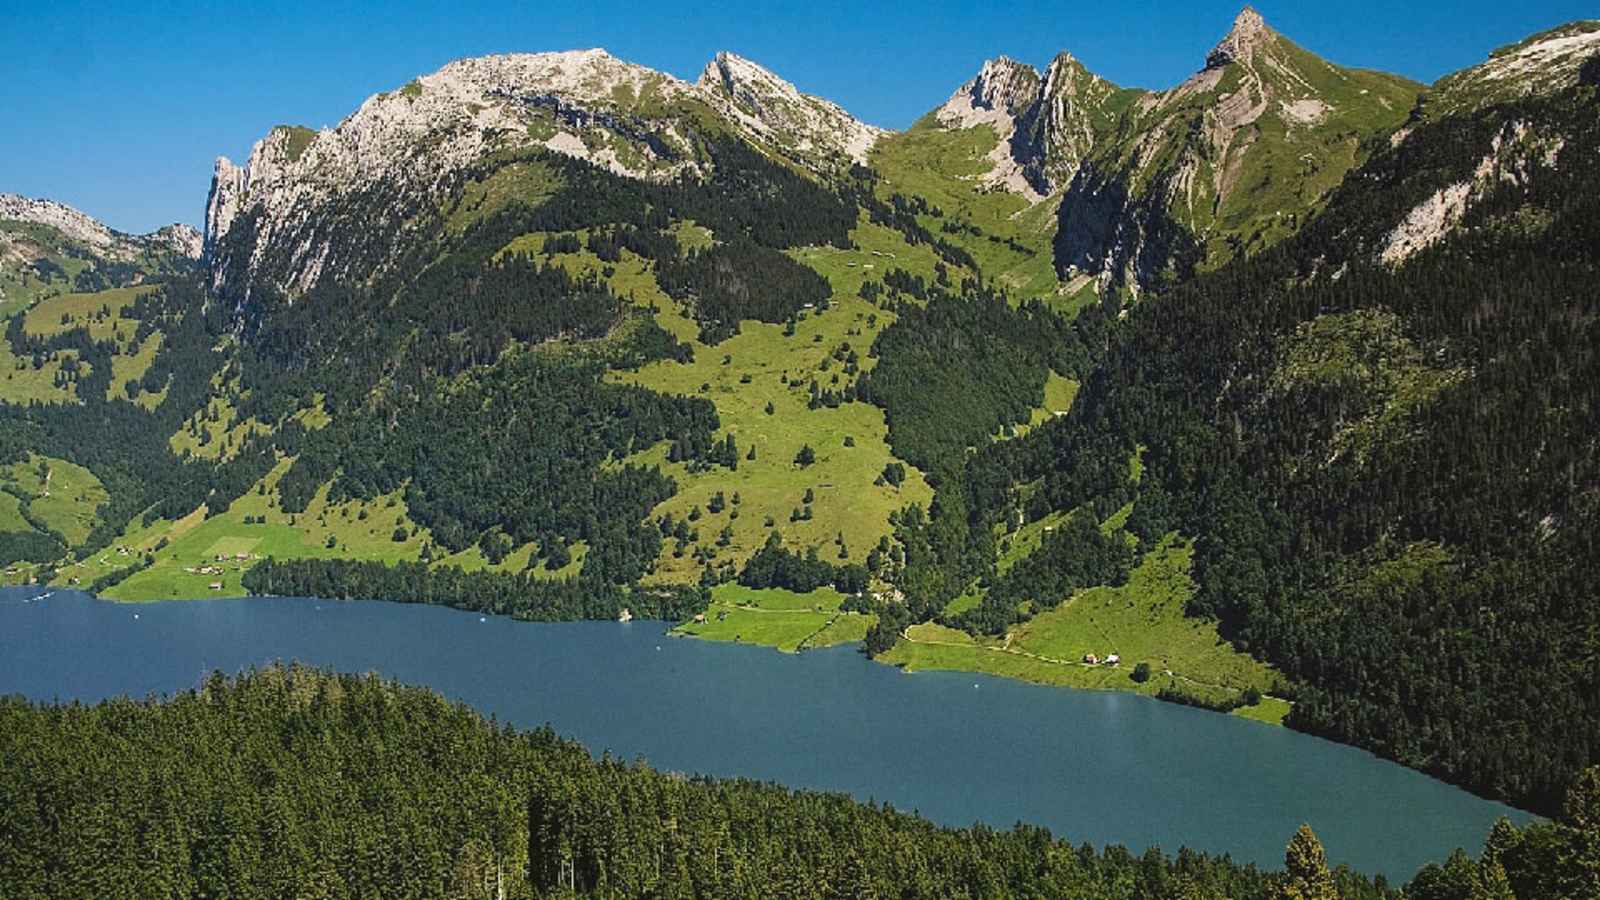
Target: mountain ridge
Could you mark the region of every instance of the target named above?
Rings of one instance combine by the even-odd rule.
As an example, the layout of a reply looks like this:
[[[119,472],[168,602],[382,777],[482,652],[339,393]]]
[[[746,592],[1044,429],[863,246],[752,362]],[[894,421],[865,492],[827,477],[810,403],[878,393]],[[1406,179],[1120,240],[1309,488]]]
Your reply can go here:
[[[1135,295],[1163,280],[1272,245],[1301,226],[1340,178],[1365,156],[1364,143],[1443,103],[1456,106],[1506,66],[1558,75],[1548,90],[1569,82],[1600,25],[1571,23],[1503,49],[1482,66],[1447,76],[1430,89],[1396,76],[1333,65],[1295,45],[1246,5],[1192,75],[1169,89],[1124,88],[1101,78],[1064,50],[1042,71],[1004,56],[992,59],[914,127],[958,130],[988,125],[997,137],[978,186],[1012,192],[1031,204],[1061,199],[1053,254],[1061,282],[1088,275],[1101,293],[1122,290]],[[337,126],[317,132],[279,126],[260,139],[243,166],[219,157],[208,197],[204,246],[208,261],[217,256],[221,239],[246,207],[260,208],[257,244],[295,255],[296,261],[278,288],[302,293],[339,260],[310,218],[328,197],[377,184],[416,203],[430,203],[474,161],[520,148],[540,148],[586,161],[625,176],[660,181],[708,174],[704,141],[728,134],[825,182],[839,178],[898,133],[865,124],[834,102],[805,93],[764,67],[727,50],[714,55],[693,83],[591,49],[459,59],[394,91],[376,93]],[[219,289],[260,268],[256,258],[230,261],[213,275]],[[1537,79],[1522,78],[1518,91],[1534,90]]]
[[[1005,57],[991,60],[916,127],[957,131],[980,126],[994,128],[998,142],[989,156],[993,167],[978,179],[986,188],[1008,190],[1034,205],[1049,200],[1060,209],[1054,252],[1061,281],[1090,277],[1101,293],[1122,290],[1136,294],[1162,280],[1263,248],[1297,229],[1331,187],[1362,158],[1361,141],[1401,125],[1422,87],[1397,77],[1338,67],[1294,45],[1247,5],[1189,78],[1166,89],[1123,88],[1092,73],[1068,51],[1057,55],[1043,73]],[[1242,174],[1276,168],[1278,185],[1240,182]]]
[[[69,291],[88,291],[135,285],[152,275],[182,273],[197,265],[203,251],[201,233],[187,224],[174,223],[142,235],[120,232],[76,208],[56,201],[0,192],[0,315],[25,308],[47,295]]]
[[[490,156],[538,148],[591,163],[616,174],[652,181],[704,176],[712,165],[705,143],[732,134],[793,165],[819,173],[834,173],[861,160],[883,132],[854,119],[833,103],[805,94],[762,67],[728,52],[718,54],[695,84],[591,49],[533,54],[507,54],[457,60],[394,91],[376,93],[334,127],[315,132],[280,125],[256,143],[243,167],[219,156],[207,202],[205,245],[209,262],[220,261],[222,241],[240,215],[258,209],[250,258],[213,266],[213,286],[222,289],[239,280],[230,270],[258,271],[262,249],[274,246],[296,257],[288,280],[276,286],[294,293],[310,289],[327,267],[342,268],[315,219],[333,198],[377,187],[412,204],[437,203],[475,162]]]
[[[201,252],[201,235],[198,229],[184,223],[172,223],[143,234],[126,233],[111,228],[99,220],[69,205],[48,199],[27,197],[11,193],[0,193],[0,220],[25,221],[54,228],[69,238],[120,256],[131,252],[128,243],[158,244],[184,257],[198,259]]]

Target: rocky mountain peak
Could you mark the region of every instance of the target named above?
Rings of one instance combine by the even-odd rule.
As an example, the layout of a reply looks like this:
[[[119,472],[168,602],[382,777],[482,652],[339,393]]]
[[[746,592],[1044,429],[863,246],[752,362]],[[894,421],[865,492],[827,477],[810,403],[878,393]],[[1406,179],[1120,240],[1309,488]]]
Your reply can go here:
[[[488,156],[545,150],[575,158],[624,176],[655,181],[703,174],[710,164],[703,141],[733,131],[761,150],[819,174],[831,174],[863,161],[883,131],[858,121],[835,104],[803,93],[765,68],[732,53],[719,53],[694,84],[617,58],[600,48],[559,52],[507,54],[458,60],[393,90],[372,95],[338,125],[318,131],[294,126],[275,127],[256,144],[244,166],[218,159],[208,200],[204,246],[214,288],[242,300],[256,286],[268,284],[292,297],[324,278],[371,277],[375,263],[351,261],[364,252],[347,245],[367,240],[366,232],[338,247],[331,235],[343,228],[340,206],[376,192],[405,200],[378,207],[403,229],[406,204],[435,208],[456,190],[462,176]],[[393,246],[368,247],[379,268],[393,258]],[[248,216],[253,226],[235,242],[227,236]],[[720,119],[725,128],[706,129],[707,118]],[[268,263],[275,272],[261,279]]]
[[[1256,9],[1245,7],[1221,41],[1207,54],[1204,67],[1174,88],[1129,99],[1121,123],[1098,131],[1115,137],[1093,147],[1090,159],[1064,193],[1058,243],[1058,265],[1134,287],[1154,282],[1168,265],[1189,265],[1181,260],[1222,260],[1287,237],[1361,155],[1358,133],[1377,134],[1403,123],[1420,87],[1400,77],[1339,67],[1302,48],[1270,27]],[[1286,173],[1262,162],[1287,152],[1304,162],[1299,173]]]
[[[982,178],[985,184],[1015,192],[1035,202],[1057,191],[1073,174],[1113,117],[1107,112],[1107,102],[1123,90],[1093,74],[1069,52],[1063,50],[1051,62],[1042,75],[1032,67],[1003,56],[985,62],[978,74],[955,91],[932,115],[941,128],[964,129],[984,125],[992,127],[1000,141],[989,156],[994,165]]]
[[[162,227],[147,237],[153,243],[165,247],[183,258],[197,260],[202,256],[203,236],[199,230],[190,225],[181,222]]]
[[[540,148],[587,161],[620,174],[644,178],[669,178],[697,166],[690,143],[669,110],[695,92],[692,86],[668,75],[617,59],[599,48],[563,52],[497,55],[458,60],[393,90],[372,95],[336,126],[318,131],[292,126],[277,126],[255,144],[244,166],[218,159],[208,200],[204,245],[215,288],[225,291],[230,283],[249,285],[267,256],[273,256],[284,274],[274,286],[291,294],[306,290],[326,272],[342,275],[348,260],[333,252],[324,218],[333,215],[341,199],[378,189],[421,203],[436,203],[460,173],[489,154]],[[248,253],[223,253],[223,244],[238,219],[248,212],[257,215]]]
[[[1063,51],[1054,58],[1046,69],[1041,92],[1043,96],[1050,97],[1062,96],[1071,97],[1082,93],[1089,85],[1102,80],[1079,61],[1069,51]]]
[[[1250,62],[1257,49],[1270,40],[1276,33],[1266,23],[1265,19],[1252,7],[1246,6],[1241,10],[1228,33],[1206,56],[1206,68],[1216,68],[1235,62]]]
[[[727,51],[720,52],[707,64],[694,86],[700,96],[754,140],[809,168],[825,170],[840,162],[865,163],[868,153],[885,131],[862,123],[836,104],[822,98],[802,93],[797,87],[757,63]]]
[[[1038,101],[1041,85],[1040,75],[1033,67],[1003,56],[985,62],[977,74],[958,88],[936,112],[936,119],[946,127],[962,129],[982,124],[994,125],[1004,138],[1014,128],[1016,119],[1025,114]]]
[[[741,99],[753,105],[779,98],[793,102],[799,101],[803,96],[795,86],[764,67],[729,51],[720,51],[706,65],[696,83],[701,89],[731,95],[742,95]]]
[[[686,92],[688,88],[682,81],[649,68],[619,59],[602,48],[590,48],[572,51],[502,54],[461,59],[450,63],[431,75],[423,76],[398,92],[412,100],[419,99],[413,85],[425,93],[431,88],[444,94],[462,96],[474,93],[493,95],[536,93],[560,96],[570,101],[607,104],[631,93],[635,97],[648,88],[675,95]]]

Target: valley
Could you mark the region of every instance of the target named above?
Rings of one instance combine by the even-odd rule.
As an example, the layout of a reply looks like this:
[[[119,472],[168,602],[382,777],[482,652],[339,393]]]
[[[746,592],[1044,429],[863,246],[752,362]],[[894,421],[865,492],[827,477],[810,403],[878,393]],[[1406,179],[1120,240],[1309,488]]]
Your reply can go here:
[[[1113,84],[1064,51],[1044,69],[997,57],[903,132],[875,128],[741,56],[719,52],[693,82],[591,50],[464,58],[371,97],[331,127],[271,127],[241,164],[217,159],[202,234],[179,226],[129,236],[54,202],[0,194],[0,575],[5,584],[123,601],[130,616],[250,596],[238,616],[309,598],[443,605],[486,626],[618,619],[706,652],[769,652],[771,667],[853,666],[945,690],[1067,688],[1049,703],[1143,703],[1289,739],[1344,743],[1507,806],[1552,818],[1600,746],[1600,570],[1600,384],[1595,284],[1600,23],[1578,22],[1519,41],[1431,85],[1322,60],[1246,8],[1181,83],[1156,91]]]

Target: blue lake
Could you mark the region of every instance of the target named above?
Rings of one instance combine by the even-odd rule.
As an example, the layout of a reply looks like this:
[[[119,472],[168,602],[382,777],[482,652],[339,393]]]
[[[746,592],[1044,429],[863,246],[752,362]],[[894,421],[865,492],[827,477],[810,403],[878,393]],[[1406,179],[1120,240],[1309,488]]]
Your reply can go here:
[[[1173,851],[1183,845],[1277,868],[1289,835],[1304,821],[1318,831],[1332,861],[1401,881],[1459,845],[1475,853],[1496,816],[1529,817],[1352,748],[1263,724],[1119,693],[1070,691],[960,673],[908,673],[873,663],[849,646],[788,656],[768,649],[666,637],[662,623],[527,623],[420,605],[290,599],[202,600],[121,606],[71,591],[0,588],[0,691],[37,699],[96,701],[113,695],[165,694],[194,687],[212,669],[231,672],[281,659],[347,671],[367,671],[429,687],[499,719],[530,727],[547,723],[598,753],[644,758],[660,769],[757,778],[888,802],[947,824],[1035,822],[1071,840]]]

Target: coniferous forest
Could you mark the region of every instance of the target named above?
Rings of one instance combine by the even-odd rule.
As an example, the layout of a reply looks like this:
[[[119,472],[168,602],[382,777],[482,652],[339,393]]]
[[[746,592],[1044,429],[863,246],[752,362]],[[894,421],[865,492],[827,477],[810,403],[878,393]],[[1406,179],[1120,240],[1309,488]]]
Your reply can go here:
[[[1479,163],[1476,149],[1519,121],[1539,121],[1568,135],[1562,153],[1600,153],[1593,89],[1577,90],[1419,127],[1395,150],[1379,153],[1338,191],[1326,211],[1293,240],[1141,303],[1106,332],[1105,350],[1070,413],[1019,440],[992,444],[966,461],[959,491],[942,489],[935,507],[906,534],[907,582],[928,599],[911,620],[932,616],[988,564],[987,535],[1020,511],[1034,519],[1052,510],[1090,509],[1097,521],[1136,499],[1129,526],[1149,543],[1170,529],[1197,537],[1195,616],[1216,620],[1234,646],[1276,664],[1298,684],[1289,725],[1360,746],[1483,793],[1551,813],[1567,784],[1600,748],[1600,668],[1596,668],[1596,529],[1600,406],[1595,325],[1600,186],[1593,166],[1546,167],[1522,182],[1507,182],[1472,209],[1464,230],[1397,268],[1364,260],[1388,223]],[[951,623],[981,633],[1003,627],[1016,613],[1003,604],[973,611]],[[1045,564],[1049,548],[1001,582],[1061,577],[1079,563]],[[1143,480],[1130,483],[1126,461],[1142,456]],[[1012,485],[1035,486],[1021,505]],[[1080,334],[1098,327],[1080,316]]]
[[[115,700],[93,706],[39,706],[14,697],[0,702],[0,802],[0,879],[8,898],[220,896],[241,897],[630,897],[933,898],[1041,896],[1076,898],[1289,897],[1398,898],[1397,890],[1343,869],[1331,872],[1310,829],[1286,838],[1285,870],[1276,874],[1181,849],[1175,855],[1073,846],[1036,827],[944,829],[890,808],[754,782],[688,778],[590,754],[546,730],[526,732],[505,727],[427,691],[364,677],[273,667],[234,678],[214,675],[197,689],[162,702]],[[1600,881],[1600,770],[1590,770],[1575,786],[1559,821],[1518,829],[1503,821],[1494,828],[1478,861],[1459,855],[1420,872],[1405,896],[1420,900],[1460,897],[1582,897]]]

